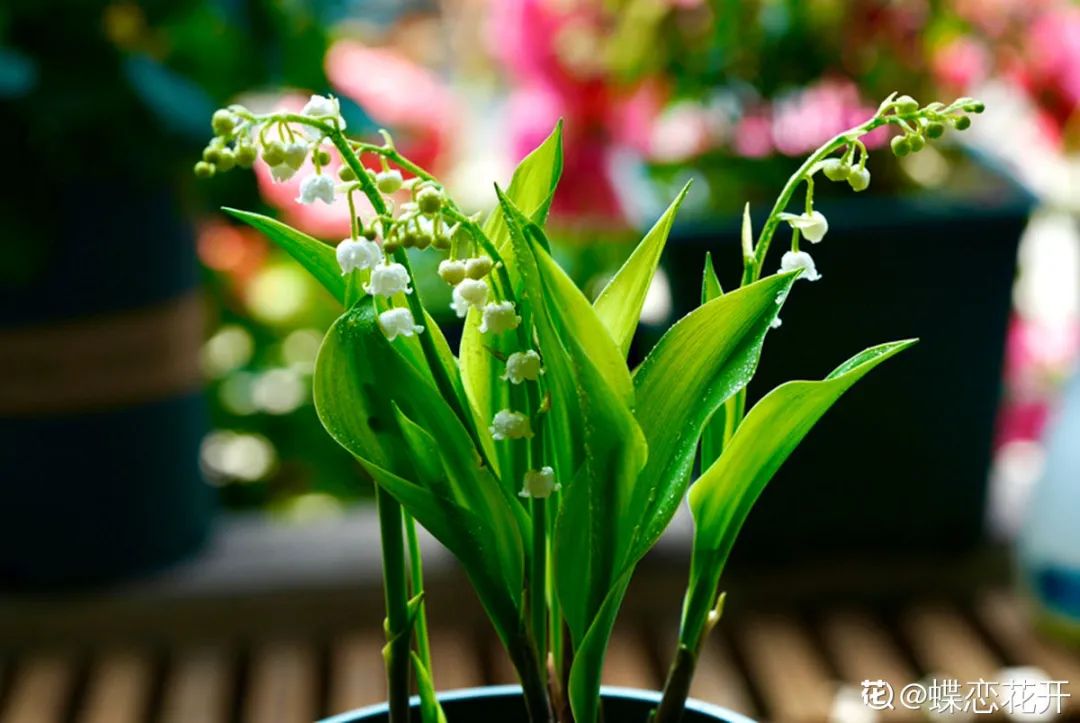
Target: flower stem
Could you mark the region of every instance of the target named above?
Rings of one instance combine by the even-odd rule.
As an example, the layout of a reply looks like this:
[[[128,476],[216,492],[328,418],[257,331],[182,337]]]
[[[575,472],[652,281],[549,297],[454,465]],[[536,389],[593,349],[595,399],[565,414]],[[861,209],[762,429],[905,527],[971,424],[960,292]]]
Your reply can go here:
[[[422,555],[418,538],[415,520],[411,515],[403,511],[405,529],[409,555],[411,585],[410,594],[414,597],[424,594]],[[414,625],[417,652],[428,673],[433,676],[430,645],[426,612],[426,601],[422,600],[418,609]]]
[[[375,485],[375,498],[379,517],[382,548],[387,647],[383,651],[386,670],[390,723],[409,723],[410,664],[410,637],[408,607],[408,591],[406,577],[403,538],[403,519],[401,507],[388,493]]]

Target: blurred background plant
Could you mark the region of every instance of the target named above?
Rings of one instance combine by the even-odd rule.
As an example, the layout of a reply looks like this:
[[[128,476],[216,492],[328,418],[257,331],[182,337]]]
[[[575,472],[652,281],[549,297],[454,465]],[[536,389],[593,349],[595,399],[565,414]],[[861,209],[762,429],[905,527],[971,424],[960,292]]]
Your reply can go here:
[[[467,207],[491,205],[490,179],[503,177],[561,116],[566,119],[566,166],[553,212],[561,260],[591,289],[620,263],[635,229],[656,216],[659,204],[690,176],[698,181],[685,210],[693,223],[721,225],[746,199],[756,205],[775,191],[796,158],[872,111],[871,102],[898,88],[918,98],[977,94],[988,102],[987,118],[965,141],[897,160],[880,150],[887,137],[867,139],[877,157],[871,193],[891,197],[949,185],[970,192],[988,164],[1020,179],[1043,203],[1026,233],[1008,350],[1006,405],[997,440],[1006,455],[995,476],[1037,477],[1037,446],[1053,389],[1069,368],[1076,349],[1076,152],[1080,138],[1080,7],[1066,0],[752,0],[497,0],[287,2],[206,0],[72,3],[60,15],[31,0],[14,0],[0,10],[0,116],[11,143],[9,160],[23,171],[23,189],[54,188],[88,175],[169,186],[183,202],[184,216],[194,219],[211,321],[201,356],[214,428],[200,446],[202,468],[229,507],[274,509],[288,515],[328,512],[365,493],[351,460],[319,431],[309,399],[312,355],[335,310],[331,300],[264,239],[225,220],[215,209],[222,204],[276,210],[285,220],[331,242],[346,235],[348,218],[339,206],[297,206],[295,183],[274,184],[262,167],[257,188],[242,176],[225,175],[195,189],[188,176],[212,108],[237,100],[257,109],[299,103],[311,92],[335,92],[350,129],[363,136],[387,126],[404,152],[443,177]],[[8,239],[1,280],[16,287],[47,262],[54,195],[25,191],[0,203]],[[683,281],[668,274],[658,280],[644,317],[660,329],[674,311]],[[424,297],[446,293],[433,285]]]

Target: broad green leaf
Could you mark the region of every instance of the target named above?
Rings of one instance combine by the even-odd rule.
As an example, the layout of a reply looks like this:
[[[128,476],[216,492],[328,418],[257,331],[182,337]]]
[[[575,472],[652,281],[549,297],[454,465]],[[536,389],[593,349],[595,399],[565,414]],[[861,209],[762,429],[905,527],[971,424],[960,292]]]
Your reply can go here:
[[[378,484],[382,485],[422,524],[460,559],[486,606],[504,610],[499,626],[509,635],[517,620],[506,618],[506,609],[516,610],[520,604],[525,556],[522,540],[527,538],[532,525],[521,506],[504,491],[483,463],[464,426],[430,379],[402,355],[406,340],[388,341],[377,326],[376,311],[371,299],[364,299],[338,319],[327,333],[317,360],[314,387],[317,412],[328,432],[359,459]]]
[[[601,292],[594,303],[597,314],[624,357],[628,353],[633,336],[639,322],[642,308],[677,212],[690,187],[689,181],[667,209],[641,241],[624,264]]]
[[[706,423],[729,397],[747,384],[753,375],[764,339],[795,279],[795,274],[777,274],[731,292],[700,306],[669,329],[634,374],[637,405],[635,413],[648,442],[649,460],[642,474],[637,493],[643,498],[634,505],[646,510],[634,554],[639,556],[652,546],[669,523],[685,493],[702,429]]]
[[[563,168],[562,145],[563,124],[561,118],[550,135],[521,161],[513,173],[506,195],[527,217],[539,223],[544,222]],[[501,206],[496,206],[485,222],[483,231],[500,253],[510,244]]]
[[[551,410],[545,416],[543,430],[550,448],[557,451],[557,470],[565,487],[555,531],[556,583],[565,616],[575,644],[583,638],[603,604],[624,565],[637,515],[631,507],[634,484],[647,455],[644,438],[630,408],[633,396],[632,381],[622,357],[588,301],[545,250],[541,230],[524,216],[502,193],[500,197],[521,279],[523,303],[531,302],[536,335],[547,372],[545,376],[551,398]]]
[[[263,215],[230,208],[223,208],[225,212],[246,223],[261,232],[295,259],[325,288],[340,302],[344,304],[346,295],[346,281],[337,262],[335,249],[283,223]]]
[[[689,501],[695,524],[690,594],[697,602],[687,605],[684,640],[695,640],[706,613],[701,608],[710,606],[722,570],[732,546],[751,508],[770,479],[816,423],[847,390],[876,366],[914,344],[915,339],[873,346],[845,362],[822,381],[793,381],[780,385],[763,398],[751,409],[719,457],[690,488]]]
[[[701,446],[701,464],[704,469],[719,456],[723,444],[725,425],[725,416],[723,412],[718,410],[706,425],[702,433]],[[710,251],[706,253],[701,294],[701,304],[703,305],[723,295],[723,291],[715,271]]]

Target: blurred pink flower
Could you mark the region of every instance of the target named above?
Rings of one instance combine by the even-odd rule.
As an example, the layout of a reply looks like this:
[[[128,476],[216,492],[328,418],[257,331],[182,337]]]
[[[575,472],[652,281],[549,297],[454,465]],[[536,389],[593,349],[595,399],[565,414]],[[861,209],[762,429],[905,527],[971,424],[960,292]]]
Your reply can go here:
[[[814,150],[836,134],[873,116],[875,109],[861,102],[856,86],[851,81],[827,79],[773,104],[772,138],[777,150],[786,155],[799,156]],[[887,136],[883,133],[873,133],[863,138],[865,144],[871,148],[881,145]]]
[[[961,92],[975,87],[986,79],[991,69],[991,58],[988,48],[972,36],[960,36],[950,41],[934,53],[932,59],[932,68],[938,82],[955,92]]]
[[[1029,77],[1035,86],[1051,93],[1058,106],[1055,110],[1066,116],[1071,115],[1080,104],[1080,7],[1067,5],[1041,15],[1028,27],[1025,45]]]
[[[325,65],[328,78],[335,89],[358,104],[375,122],[395,132],[395,141],[403,152],[422,166],[432,168],[457,131],[456,122],[459,117],[457,103],[451,92],[432,72],[390,49],[369,47],[352,40],[342,40],[333,44],[327,54]]]
[[[733,150],[740,156],[751,158],[760,158],[768,156],[774,151],[772,137],[771,120],[763,113],[752,113],[743,116],[736,126],[733,139]]]

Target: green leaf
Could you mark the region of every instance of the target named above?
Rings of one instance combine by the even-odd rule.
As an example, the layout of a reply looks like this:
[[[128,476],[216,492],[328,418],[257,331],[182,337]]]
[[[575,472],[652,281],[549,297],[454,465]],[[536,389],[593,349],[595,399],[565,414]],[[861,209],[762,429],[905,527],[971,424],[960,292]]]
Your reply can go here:
[[[544,222],[563,168],[562,143],[563,123],[561,118],[549,136],[520,162],[513,174],[505,195],[529,218],[538,223]],[[497,206],[490,214],[483,227],[484,232],[501,254],[509,244],[509,237],[501,207]]]
[[[436,696],[436,692],[431,673],[426,667],[418,654],[413,650],[410,655],[416,675],[417,689],[420,700],[421,723],[446,723],[446,718]]]
[[[795,381],[782,384],[759,401],[749,412],[720,456],[690,488],[689,501],[695,524],[691,576],[691,598],[695,601],[687,605],[682,641],[695,640],[702,626],[728,555],[751,508],[770,479],[816,423],[847,390],[876,366],[914,344],[916,339],[880,345],[866,350],[844,363],[822,381]]]
[[[375,307],[370,298],[362,300],[334,323],[324,339],[317,361],[314,385],[316,407],[323,425],[336,441],[355,455],[368,472],[416,519],[459,558],[501,635],[512,636],[519,621],[525,557],[522,540],[531,532],[531,523],[521,506],[505,492],[482,461],[466,429],[428,376],[402,355],[406,340],[388,341],[378,327]]]
[[[283,223],[263,215],[230,208],[223,208],[225,212],[246,223],[264,234],[293,257],[325,288],[341,303],[345,303],[346,281],[337,262],[335,250],[330,246]]]
[[[536,334],[545,367],[551,405],[542,427],[548,447],[555,453],[555,468],[565,488],[555,529],[556,585],[572,639],[577,643],[585,636],[624,566],[638,515],[631,507],[636,479],[646,459],[645,440],[631,411],[633,385],[623,357],[603,327],[593,307],[546,251],[542,231],[500,192],[500,200],[516,258],[523,304],[531,304]]]
[[[639,322],[644,302],[676,215],[690,187],[688,181],[676,198],[641,241],[624,264],[601,292],[594,303],[597,314],[624,357],[628,352],[633,336]]]
[[[763,341],[795,279],[795,274],[777,274],[731,292],[702,305],[675,324],[661,339],[634,374],[637,404],[635,413],[648,442],[649,458],[636,493],[643,498],[634,505],[646,510],[634,554],[639,556],[652,546],[669,523],[685,493],[702,429],[725,400],[748,383],[755,370]]]
[[[725,413],[718,410],[706,425],[702,433],[701,446],[701,462],[702,468],[708,467],[719,455],[723,445],[725,426]],[[723,291],[715,271],[710,251],[706,252],[705,265],[703,275],[701,295],[701,304],[704,305],[710,301],[723,295]]]
[[[570,670],[569,697],[574,718],[579,723],[596,723],[600,717],[600,686],[604,660],[613,627],[632,575],[632,568],[615,581],[588,630],[576,647]]]

